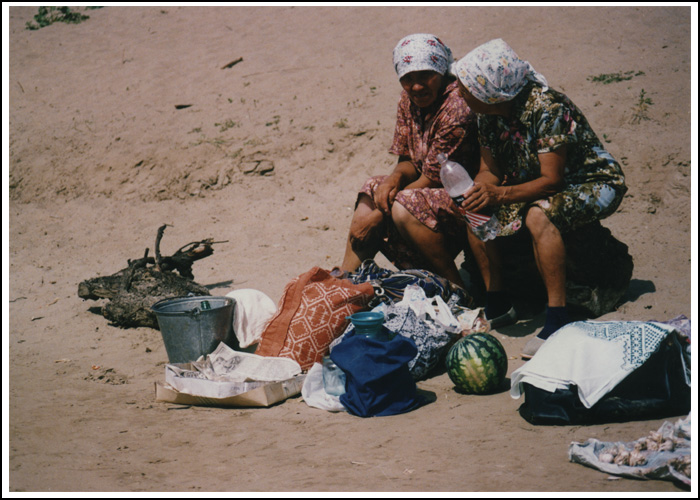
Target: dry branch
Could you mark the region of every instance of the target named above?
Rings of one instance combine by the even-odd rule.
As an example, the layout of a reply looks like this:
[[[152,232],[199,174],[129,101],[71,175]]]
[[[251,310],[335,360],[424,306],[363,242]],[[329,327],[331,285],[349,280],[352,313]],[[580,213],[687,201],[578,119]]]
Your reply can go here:
[[[81,298],[90,300],[109,299],[109,303],[103,307],[101,311],[104,317],[123,327],[142,326],[158,328],[157,320],[150,307],[159,300],[186,296],[190,294],[197,295],[210,295],[209,290],[193,281],[192,266],[194,262],[213,254],[213,242],[212,238],[196,242],[191,242],[177,250],[172,256],[162,256],[159,247],[166,225],[162,225],[158,230],[156,240],[156,257],[149,257],[149,248],[146,249],[142,258],[127,261],[129,266],[112,275],[85,280],[79,284],[78,294]]]

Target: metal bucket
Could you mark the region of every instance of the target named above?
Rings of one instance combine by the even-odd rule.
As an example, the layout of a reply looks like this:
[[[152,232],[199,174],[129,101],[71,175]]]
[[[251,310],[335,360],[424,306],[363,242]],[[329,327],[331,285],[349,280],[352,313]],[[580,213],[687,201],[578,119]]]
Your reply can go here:
[[[153,305],[152,309],[156,315],[168,357],[170,363],[186,363],[195,361],[201,356],[213,352],[220,342],[224,342],[233,348],[237,346],[233,329],[234,299],[229,297],[195,296],[162,300]]]

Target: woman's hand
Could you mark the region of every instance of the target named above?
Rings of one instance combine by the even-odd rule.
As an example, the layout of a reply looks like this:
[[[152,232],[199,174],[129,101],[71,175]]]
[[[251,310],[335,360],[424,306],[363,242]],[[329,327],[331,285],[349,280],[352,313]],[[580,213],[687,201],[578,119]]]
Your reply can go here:
[[[479,171],[474,179],[474,184],[467,192],[464,200],[460,206],[461,209],[470,212],[478,213],[490,205],[502,203],[500,186],[503,177],[497,164],[488,148],[481,147],[480,152],[480,166]]]
[[[502,189],[494,184],[475,182],[472,187],[468,190],[464,200],[461,205],[461,208],[466,211],[479,213],[488,206],[498,204],[500,203],[499,191]]]
[[[414,183],[422,177],[408,157],[403,155],[399,157],[399,161],[393,172],[385,178],[375,190],[373,200],[377,208],[385,215],[390,215],[392,206],[395,198],[399,191]]]
[[[394,173],[384,179],[375,190],[373,200],[376,206],[383,214],[388,215],[391,213],[391,207],[397,194],[401,188],[401,177]]]

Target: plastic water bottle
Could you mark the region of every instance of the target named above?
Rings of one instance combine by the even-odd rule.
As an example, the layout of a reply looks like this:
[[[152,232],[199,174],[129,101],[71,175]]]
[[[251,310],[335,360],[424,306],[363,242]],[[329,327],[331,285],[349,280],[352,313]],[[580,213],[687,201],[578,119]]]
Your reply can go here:
[[[322,377],[325,391],[329,394],[338,397],[346,392],[345,383],[346,385],[346,375],[331,359],[329,355],[327,355],[322,358]]]
[[[441,166],[440,177],[444,188],[455,202],[459,208],[464,200],[466,192],[472,187],[473,181],[467,171],[458,163],[447,159],[445,155],[441,153],[436,156]]]
[[[447,159],[445,155],[441,153],[436,156],[441,165],[440,176],[443,187],[454,201],[467,220],[475,235],[484,242],[494,238],[500,233],[501,227],[495,214],[491,216],[465,211],[461,208],[461,204],[465,199],[467,191],[472,187],[474,183],[466,169],[456,162]]]

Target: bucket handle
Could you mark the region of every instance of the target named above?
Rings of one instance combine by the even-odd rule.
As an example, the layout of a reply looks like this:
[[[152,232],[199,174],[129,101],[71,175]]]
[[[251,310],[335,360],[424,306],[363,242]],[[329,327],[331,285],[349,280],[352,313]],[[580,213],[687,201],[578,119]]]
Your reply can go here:
[[[201,315],[202,311],[199,307],[195,306],[194,308],[188,311],[185,313],[192,317],[196,317],[195,318]]]
[[[209,304],[208,300],[205,300],[201,302],[201,309],[199,306],[195,306],[195,307],[186,313],[190,315],[190,316],[197,317],[202,314],[203,311],[212,309],[210,304]]]

